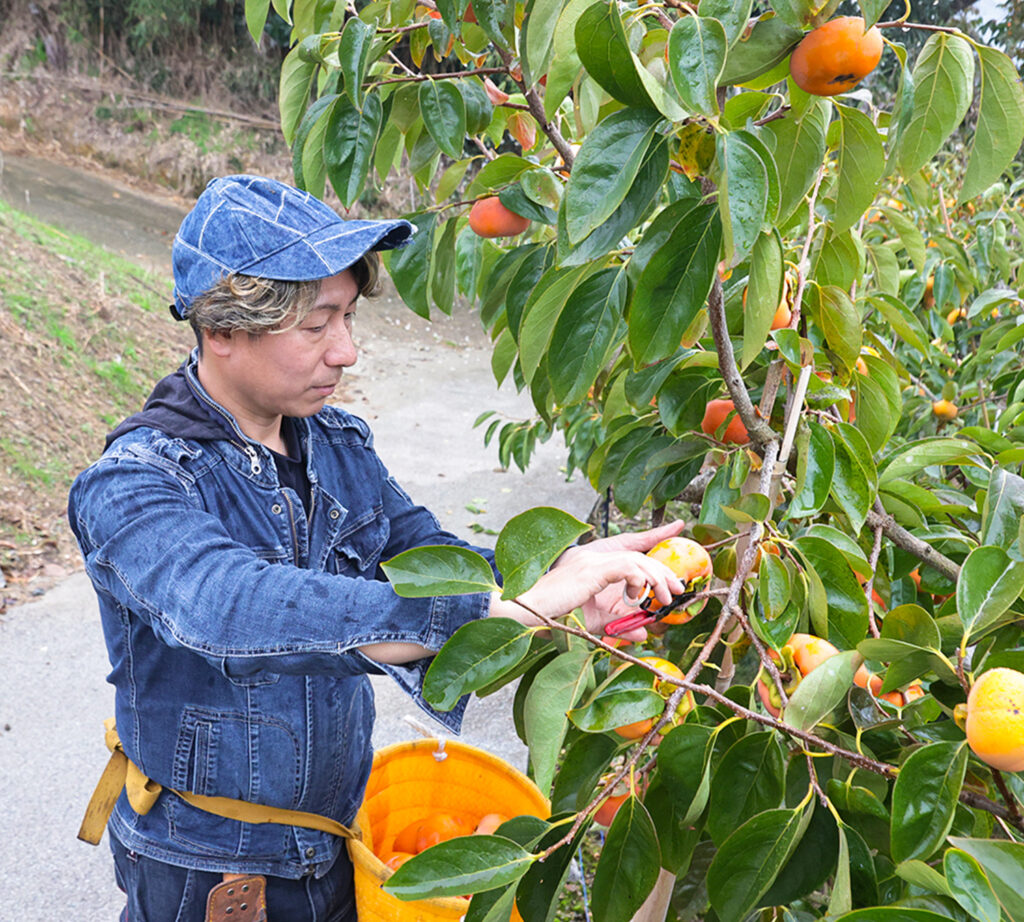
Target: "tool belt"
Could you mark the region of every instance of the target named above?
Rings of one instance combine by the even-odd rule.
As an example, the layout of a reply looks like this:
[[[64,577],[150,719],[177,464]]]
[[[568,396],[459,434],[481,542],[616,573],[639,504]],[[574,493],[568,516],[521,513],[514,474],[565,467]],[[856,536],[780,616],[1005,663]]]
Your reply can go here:
[[[122,790],[126,790],[130,805],[137,814],[144,815],[152,808],[164,787],[146,776],[126,755],[116,730],[114,718],[109,718],[104,722],[106,743],[111,755],[88,805],[78,835],[79,839],[94,845],[99,843],[114,806]],[[181,798],[193,807],[218,816],[247,823],[270,823],[308,828],[347,838],[359,838],[358,831],[330,818],[318,814],[258,804],[232,798],[199,795],[167,788],[169,792]]]

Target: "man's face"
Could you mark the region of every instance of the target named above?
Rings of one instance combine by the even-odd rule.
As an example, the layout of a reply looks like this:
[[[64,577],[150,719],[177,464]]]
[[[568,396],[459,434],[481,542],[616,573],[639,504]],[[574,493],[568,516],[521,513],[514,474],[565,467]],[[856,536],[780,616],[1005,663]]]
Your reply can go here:
[[[351,335],[359,290],[353,274],[346,270],[337,275],[324,279],[313,310],[298,324],[281,331],[255,336],[238,332],[231,334],[229,351],[224,357],[222,383],[228,392],[226,404],[247,430],[244,422],[270,423],[280,416],[305,417],[318,413],[337,386],[343,370],[357,362],[357,352]]]

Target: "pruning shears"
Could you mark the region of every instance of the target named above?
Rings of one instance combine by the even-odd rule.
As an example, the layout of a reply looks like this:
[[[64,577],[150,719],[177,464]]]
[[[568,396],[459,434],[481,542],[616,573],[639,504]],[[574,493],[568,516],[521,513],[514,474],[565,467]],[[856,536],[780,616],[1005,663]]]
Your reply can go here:
[[[652,593],[648,591],[647,596],[640,601],[638,610],[608,623],[605,627],[604,633],[609,636],[615,636],[647,625],[662,619],[672,612],[689,604],[699,593],[694,589],[673,597],[672,602],[664,606],[657,603]],[[653,613],[648,608],[653,604],[659,605],[657,612]],[[629,601],[624,590],[623,597],[625,601]]]

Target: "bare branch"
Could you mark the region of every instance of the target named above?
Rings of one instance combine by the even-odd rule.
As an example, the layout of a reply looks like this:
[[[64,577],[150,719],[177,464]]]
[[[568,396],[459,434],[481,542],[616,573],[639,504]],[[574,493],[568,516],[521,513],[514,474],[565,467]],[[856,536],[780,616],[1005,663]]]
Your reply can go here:
[[[960,566],[922,540],[914,536],[896,522],[890,514],[869,510],[866,521],[871,528],[880,527],[885,535],[896,545],[912,554],[951,580],[958,580],[960,573]]]

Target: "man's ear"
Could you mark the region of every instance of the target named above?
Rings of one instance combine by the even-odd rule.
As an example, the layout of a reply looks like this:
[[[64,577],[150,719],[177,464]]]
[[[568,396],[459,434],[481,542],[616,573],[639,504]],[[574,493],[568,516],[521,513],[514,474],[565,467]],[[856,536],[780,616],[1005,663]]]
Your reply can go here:
[[[203,350],[209,350],[214,355],[218,357],[226,357],[231,353],[234,341],[233,336],[233,332],[229,330],[219,331],[213,331],[204,329],[202,332],[203,340]]]

